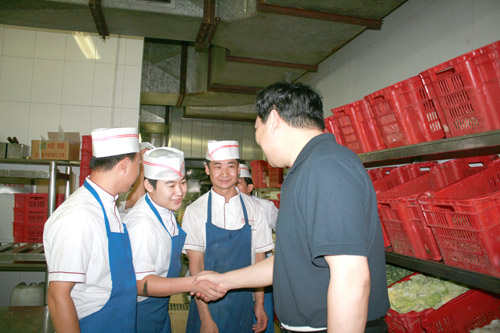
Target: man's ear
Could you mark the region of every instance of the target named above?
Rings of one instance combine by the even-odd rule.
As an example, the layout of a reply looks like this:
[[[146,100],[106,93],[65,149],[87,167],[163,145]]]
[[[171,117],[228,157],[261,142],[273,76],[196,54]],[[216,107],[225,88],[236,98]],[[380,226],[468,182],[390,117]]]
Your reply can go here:
[[[205,168],[205,173],[208,175],[210,175],[209,165],[206,163],[204,164]]]
[[[247,187],[249,192],[251,193],[253,191],[254,187],[254,185],[253,184],[249,184]]]
[[[267,122],[270,122],[269,126],[271,133],[274,133],[277,128],[279,127],[281,119],[277,110],[273,108],[270,113],[268,117]]]
[[[127,174],[128,170],[132,165],[132,161],[127,157],[125,157],[117,163],[115,167],[121,172],[119,173]]]
[[[153,192],[154,190],[154,188],[148,180],[149,179],[144,179],[143,184],[144,184],[144,188],[145,188],[147,192]]]

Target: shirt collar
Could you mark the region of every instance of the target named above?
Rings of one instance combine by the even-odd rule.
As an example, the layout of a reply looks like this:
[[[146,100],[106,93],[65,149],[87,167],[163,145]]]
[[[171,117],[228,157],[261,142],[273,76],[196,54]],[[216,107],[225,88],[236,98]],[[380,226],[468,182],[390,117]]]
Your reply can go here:
[[[114,205],[119,195],[114,196],[109,193],[102,188],[97,184],[90,180],[90,178],[86,178],[86,180],[96,191],[99,196],[99,197],[103,203],[104,204]]]
[[[149,193],[146,193],[146,194],[155,208],[156,208],[160,215],[160,216],[165,217],[170,217],[173,212],[169,209],[161,206],[155,203],[153,199],[151,197]]]
[[[322,143],[320,142],[332,141],[336,142],[335,136],[330,133],[323,133],[312,138],[303,148],[297,157],[289,171],[287,175],[293,173],[298,166],[299,165],[305,160],[306,160],[313,150],[316,145]]]
[[[217,204],[221,204],[222,205],[226,203],[226,201],[225,197],[215,192],[212,187],[211,191],[212,195],[212,200],[214,200]],[[230,203],[235,200],[238,200],[240,193],[238,189],[236,187],[237,191],[237,194],[229,199],[228,203]]]

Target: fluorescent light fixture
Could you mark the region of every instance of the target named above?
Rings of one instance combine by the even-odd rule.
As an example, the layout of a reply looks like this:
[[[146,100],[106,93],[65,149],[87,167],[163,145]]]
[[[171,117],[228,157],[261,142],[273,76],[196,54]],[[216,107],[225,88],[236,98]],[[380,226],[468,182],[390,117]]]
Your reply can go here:
[[[81,32],[73,32],[72,35],[79,47],[84,56],[88,59],[100,59],[100,56],[97,50],[93,40],[90,34],[89,33]]]

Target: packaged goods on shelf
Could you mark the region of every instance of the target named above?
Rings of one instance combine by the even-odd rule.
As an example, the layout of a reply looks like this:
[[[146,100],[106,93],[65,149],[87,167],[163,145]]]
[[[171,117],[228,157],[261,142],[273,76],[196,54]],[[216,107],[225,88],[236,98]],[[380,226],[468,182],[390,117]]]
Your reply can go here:
[[[339,143],[347,147],[356,153],[363,153],[385,149],[386,147],[383,141],[377,124],[370,113],[368,103],[364,100],[361,100],[339,107],[331,109],[335,122],[331,122],[334,126],[333,128],[336,132],[336,137],[339,138]]]
[[[500,275],[500,159],[491,162],[488,168],[476,173],[438,191],[430,191],[423,194],[418,199],[427,224],[432,230],[445,264],[499,277]]]
[[[420,77],[415,76],[387,87],[368,95],[364,98],[368,103],[372,116],[377,123],[384,143],[387,148],[391,148],[442,139],[445,135],[443,128],[433,101],[426,90]]]
[[[500,297],[477,290],[470,290],[452,283],[433,278],[427,277],[421,274],[416,273],[390,286],[389,291],[391,306],[385,318],[389,328],[389,332],[465,332],[481,326],[500,316]],[[394,309],[394,299],[405,309],[399,312]],[[411,305],[415,306],[415,310],[410,309]]]
[[[498,155],[491,155],[451,160],[441,164],[434,165],[429,172],[393,188],[377,194],[379,215],[387,233],[394,252],[423,259],[441,260],[442,257],[432,231],[427,225],[417,198],[426,191],[437,191],[466,177],[485,169],[493,161],[498,159]]]
[[[429,94],[433,100],[447,136],[453,137],[500,129],[500,40],[452,59],[429,69],[419,74]]]

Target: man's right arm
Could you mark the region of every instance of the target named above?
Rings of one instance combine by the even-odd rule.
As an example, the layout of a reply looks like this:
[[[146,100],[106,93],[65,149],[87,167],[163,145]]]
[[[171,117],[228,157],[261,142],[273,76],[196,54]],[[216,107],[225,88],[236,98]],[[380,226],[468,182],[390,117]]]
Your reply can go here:
[[[201,328],[200,332],[219,332],[216,324],[212,318],[207,304],[197,297],[196,296],[195,300],[198,310],[201,322]],[[189,265],[190,274],[195,275],[204,270],[204,252],[197,251],[191,250],[187,250]]]
[[[50,281],[48,290],[47,301],[52,321],[55,331],[60,332],[80,332],[78,317],[75,306],[70,294],[76,282],[56,281]]]
[[[214,284],[221,286],[223,289],[228,291],[233,289],[266,287],[272,285],[273,281],[273,276],[274,256],[265,259],[254,264],[240,269],[227,272],[223,274],[213,273],[204,273],[197,276],[194,283],[198,283],[200,281],[208,281]]]

